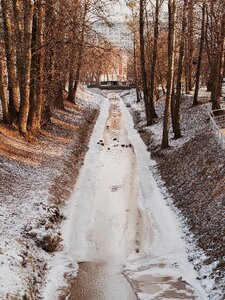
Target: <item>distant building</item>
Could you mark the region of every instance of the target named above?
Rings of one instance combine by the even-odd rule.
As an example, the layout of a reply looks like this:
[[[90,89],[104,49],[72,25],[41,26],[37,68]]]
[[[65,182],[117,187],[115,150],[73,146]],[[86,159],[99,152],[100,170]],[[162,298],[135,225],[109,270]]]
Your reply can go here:
[[[103,35],[106,39],[114,44],[121,49],[126,50],[127,50],[132,48],[132,41],[131,37],[130,32],[126,23],[125,22],[117,21],[119,22],[114,22],[114,23],[113,27],[107,27],[100,24],[96,24],[95,27],[96,31]]]
[[[115,67],[114,68],[110,74],[102,74],[101,77],[101,81],[123,81],[121,82],[127,81],[127,69],[128,59],[127,50],[130,50],[132,47],[132,42],[130,32],[128,28],[126,23],[121,21],[116,21],[118,22],[114,22],[114,26],[112,27],[108,27],[104,26],[101,24],[96,24],[95,27],[96,32],[100,33],[104,38],[113,44],[118,48],[120,54],[119,57],[117,57],[113,63]]]

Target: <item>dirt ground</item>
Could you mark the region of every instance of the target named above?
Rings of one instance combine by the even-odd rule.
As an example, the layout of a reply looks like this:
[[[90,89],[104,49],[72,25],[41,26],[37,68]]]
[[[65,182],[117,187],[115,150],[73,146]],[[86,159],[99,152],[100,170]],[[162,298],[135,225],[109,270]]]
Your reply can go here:
[[[185,96],[182,101],[181,112],[183,138],[177,141],[172,139],[172,135],[170,132],[170,149],[162,151],[160,148],[161,139],[163,107],[162,102],[157,103],[157,109],[159,116],[157,123],[152,127],[146,128],[143,119],[143,109],[134,104],[131,108],[135,124],[152,156],[156,160],[157,165],[153,170],[156,178],[158,178],[158,183],[165,192],[165,196],[172,198],[172,203],[175,209],[178,208],[185,225],[187,225],[188,229],[186,238],[192,243],[196,243],[196,249],[204,251],[200,256],[198,251],[189,253],[189,259],[194,263],[195,267],[202,275],[200,279],[204,279],[208,276],[215,279],[215,284],[214,288],[221,296],[224,295],[225,265],[224,259],[225,255],[224,245],[225,229],[224,207],[225,205],[225,150],[217,139],[209,124],[209,117],[207,111],[207,107],[211,104],[205,103],[197,107],[192,107],[192,96]],[[125,100],[129,102],[129,95]]]

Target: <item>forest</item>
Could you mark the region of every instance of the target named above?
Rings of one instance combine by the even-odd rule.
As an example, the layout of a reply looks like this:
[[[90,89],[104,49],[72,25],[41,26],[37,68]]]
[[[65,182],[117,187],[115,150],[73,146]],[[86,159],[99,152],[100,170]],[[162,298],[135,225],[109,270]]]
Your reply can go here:
[[[94,1],[90,0],[80,1],[73,0],[47,1],[25,1],[17,0],[9,1],[1,1],[1,25],[0,29],[1,41],[0,74],[0,94],[4,124],[8,124],[27,138],[31,135],[40,131],[41,127],[49,125],[52,112],[55,108],[64,109],[65,88],[68,87],[67,101],[75,102],[77,88],[84,72],[90,72],[93,68],[97,69],[100,62],[104,65],[104,57],[110,57],[113,46],[94,30],[94,24],[98,22],[109,25],[107,13],[107,4],[103,1]]]
[[[0,299],[5,300],[51,300],[64,299],[75,300],[200,299],[222,300],[224,296],[224,259],[225,131],[225,0],[0,0],[0,225]]]
[[[110,21],[107,1],[97,1],[91,0],[79,1],[73,0],[41,1],[1,0],[1,22],[0,93],[3,117],[3,122],[12,126],[24,136],[39,131],[41,127],[47,125],[50,121],[52,111],[56,108],[64,109],[63,100],[65,96],[65,88],[68,87],[68,100],[74,103],[79,82],[87,82],[89,76],[110,70],[110,64],[116,54],[116,48],[94,29],[97,22],[109,27],[114,25]],[[161,90],[166,95],[164,121],[164,130],[162,147],[168,147],[168,136],[170,112],[171,110],[174,137],[178,139],[181,135],[179,106],[182,94],[194,90],[194,96],[193,105],[198,105],[198,87],[205,84],[211,93],[212,109],[220,109],[222,80],[225,76],[224,41],[225,20],[223,0],[212,1],[208,0],[164,1],[160,0],[154,2],[144,0],[142,1],[125,1],[131,12],[127,20],[133,44],[133,49],[127,49],[131,57],[130,67],[133,71],[131,76],[136,86],[138,101],[142,92],[145,104],[147,125],[151,125],[157,117],[154,104]],[[168,4],[168,10],[167,14],[165,8]]]

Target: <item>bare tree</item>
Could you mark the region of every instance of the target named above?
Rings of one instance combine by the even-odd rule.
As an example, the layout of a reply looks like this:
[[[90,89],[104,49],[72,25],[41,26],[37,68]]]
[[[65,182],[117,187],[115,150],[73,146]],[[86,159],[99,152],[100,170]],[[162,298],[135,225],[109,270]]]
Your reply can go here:
[[[184,0],[183,4],[182,21],[181,35],[179,43],[180,47],[179,52],[178,66],[176,82],[176,90],[174,96],[175,105],[174,116],[174,122],[173,120],[174,128],[174,138],[177,139],[183,136],[181,135],[180,120],[180,103],[181,99],[182,83],[183,65],[185,46],[185,37],[187,21],[187,16],[186,14],[187,10],[188,0]]]
[[[145,57],[145,42],[144,23],[144,8],[145,2],[144,0],[140,0],[140,11],[139,20],[140,40],[140,60],[142,76],[142,82],[144,98],[145,108],[147,122],[147,126],[153,124],[153,117],[150,106],[149,95],[148,87],[147,82],[146,62]]]
[[[169,140],[170,116],[170,112],[171,102],[173,90],[174,72],[175,54],[175,35],[176,29],[175,25],[176,23],[176,0],[169,0],[168,3],[168,15],[169,13],[168,20],[168,63],[167,84],[167,92],[165,105],[164,116],[163,127],[162,148],[164,149],[169,147]]]
[[[12,118],[15,119],[19,111],[19,88],[17,75],[16,64],[16,57],[15,36],[13,26],[13,14],[11,9],[12,5],[11,0],[1,0],[1,1],[3,24],[5,50],[7,66],[8,79],[9,99],[9,108]]]
[[[198,96],[200,80],[201,71],[202,59],[204,47],[205,35],[205,23],[206,5],[204,1],[202,4],[202,18],[201,31],[201,35],[199,51],[197,67],[196,72],[196,77],[195,88],[193,104],[194,106],[198,104]]]
[[[155,111],[154,104],[154,95],[155,87],[156,69],[158,54],[158,48],[159,28],[159,19],[160,7],[164,1],[156,0],[155,7],[155,11],[154,18],[155,16],[154,27],[153,47],[152,52],[151,62],[150,83],[150,102],[152,107],[153,113],[152,111],[153,117],[153,118],[157,118],[158,117]]]

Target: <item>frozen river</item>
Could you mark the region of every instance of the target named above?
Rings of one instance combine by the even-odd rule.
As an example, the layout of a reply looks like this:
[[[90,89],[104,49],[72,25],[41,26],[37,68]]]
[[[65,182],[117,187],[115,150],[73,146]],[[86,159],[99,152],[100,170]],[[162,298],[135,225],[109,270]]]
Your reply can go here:
[[[150,168],[155,163],[151,159],[142,140],[133,127],[133,122],[131,116],[121,100],[118,96],[111,94],[101,105],[101,111],[91,139],[85,161],[70,201],[68,212],[68,217],[63,226],[63,234],[65,246],[64,254],[80,266],[77,277],[70,280],[70,289],[66,291],[63,299],[76,300],[118,300],[153,299],[208,299],[196,277],[199,276],[188,261],[184,242],[178,219],[163,198],[152,175]],[[54,279],[49,281],[46,293],[46,299],[60,299],[55,289]],[[53,268],[51,277],[58,271]]]

